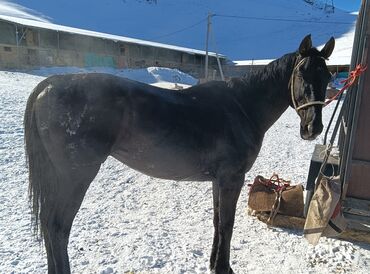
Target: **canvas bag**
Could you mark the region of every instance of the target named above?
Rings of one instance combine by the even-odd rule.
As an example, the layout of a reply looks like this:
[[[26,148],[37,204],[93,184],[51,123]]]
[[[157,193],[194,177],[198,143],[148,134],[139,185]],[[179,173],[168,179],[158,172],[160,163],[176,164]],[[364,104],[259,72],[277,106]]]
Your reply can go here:
[[[260,175],[255,178],[249,192],[248,207],[253,210],[259,212],[272,212],[271,219],[278,213],[290,216],[301,217],[303,216],[303,210],[304,206],[303,199],[303,188],[302,184],[294,185],[290,185],[290,182],[280,179],[275,173],[269,180]]]
[[[339,176],[332,178],[323,177],[320,181],[311,200],[304,228],[304,235],[310,244],[316,245],[318,242],[321,236],[332,237],[336,236],[343,232],[346,229],[347,223],[341,210],[341,186]]]

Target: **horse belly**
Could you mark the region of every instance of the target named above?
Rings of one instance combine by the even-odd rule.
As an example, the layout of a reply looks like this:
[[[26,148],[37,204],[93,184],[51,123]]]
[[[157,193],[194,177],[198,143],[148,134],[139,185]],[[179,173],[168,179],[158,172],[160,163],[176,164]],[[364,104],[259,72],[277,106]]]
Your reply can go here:
[[[163,179],[181,181],[203,181],[212,180],[209,170],[205,167],[201,165],[200,157],[191,151],[185,151],[175,147],[152,147],[147,149],[138,147],[134,148],[126,144],[115,146],[115,147],[111,154],[112,156],[124,164],[146,175]]]

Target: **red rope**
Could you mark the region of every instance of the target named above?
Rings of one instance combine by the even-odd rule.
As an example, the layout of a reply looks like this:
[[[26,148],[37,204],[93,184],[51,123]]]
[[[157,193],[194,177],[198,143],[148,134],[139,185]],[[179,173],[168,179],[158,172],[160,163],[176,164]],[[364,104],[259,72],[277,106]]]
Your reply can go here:
[[[360,65],[362,64],[358,64],[354,70],[349,73],[349,77],[346,79],[340,82],[341,83],[345,83],[345,85],[332,97],[325,102],[325,106],[326,106],[334,100],[347,89],[352,85],[354,84],[356,79],[367,69],[367,65],[365,66]]]
[[[260,180],[260,182],[269,188],[272,189],[277,192],[285,190],[285,188],[289,187],[290,185],[290,181],[287,181],[280,178],[279,177],[277,174],[273,174],[269,180],[263,181],[265,180]]]

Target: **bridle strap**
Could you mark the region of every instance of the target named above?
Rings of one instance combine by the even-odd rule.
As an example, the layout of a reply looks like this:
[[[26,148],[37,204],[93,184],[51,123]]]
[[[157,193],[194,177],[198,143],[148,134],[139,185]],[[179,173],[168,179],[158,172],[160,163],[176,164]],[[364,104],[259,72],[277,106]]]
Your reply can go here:
[[[321,101],[312,101],[295,108],[295,109],[297,112],[302,109],[313,105],[321,105],[325,106],[326,104],[325,102]]]
[[[291,97],[292,103],[295,110],[297,112],[302,109],[306,108],[310,106],[317,105],[321,105],[325,106],[326,104],[325,102],[321,101],[312,101],[299,106],[298,106],[296,101],[294,97],[294,79],[295,73],[308,57],[303,57],[294,68],[289,82],[290,83]],[[321,58],[325,59],[322,57],[321,57]]]

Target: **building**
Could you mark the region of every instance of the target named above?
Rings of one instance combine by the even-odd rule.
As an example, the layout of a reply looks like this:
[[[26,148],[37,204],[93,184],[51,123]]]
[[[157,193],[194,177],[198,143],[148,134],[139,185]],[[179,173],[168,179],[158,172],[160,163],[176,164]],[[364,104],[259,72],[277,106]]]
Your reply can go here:
[[[0,15],[0,69],[28,69],[42,66],[46,67],[59,66],[94,67],[133,68],[140,68],[154,66],[177,68],[198,78],[204,77],[204,68],[206,56],[206,52],[204,51],[136,39],[74,28],[32,20]],[[218,57],[221,65],[224,65],[227,61],[225,56],[214,53],[209,53],[209,78],[219,78]]]

